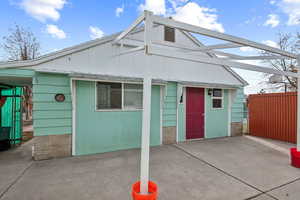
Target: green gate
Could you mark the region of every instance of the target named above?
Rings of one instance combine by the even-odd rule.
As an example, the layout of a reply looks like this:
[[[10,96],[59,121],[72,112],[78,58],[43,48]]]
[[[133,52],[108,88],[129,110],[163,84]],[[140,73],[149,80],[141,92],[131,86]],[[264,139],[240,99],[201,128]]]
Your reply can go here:
[[[6,100],[4,104],[0,109],[1,110],[0,115],[0,127],[9,127],[10,131],[9,135],[9,139],[11,144],[18,144],[21,142],[22,136],[22,99],[23,89],[20,87],[16,87],[14,88],[4,89],[0,90],[0,96],[6,97]]]

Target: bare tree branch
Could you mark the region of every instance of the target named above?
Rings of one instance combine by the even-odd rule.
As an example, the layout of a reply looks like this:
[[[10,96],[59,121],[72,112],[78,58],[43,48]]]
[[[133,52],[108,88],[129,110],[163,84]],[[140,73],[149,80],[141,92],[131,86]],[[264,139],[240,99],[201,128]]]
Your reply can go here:
[[[4,43],[1,45],[3,49],[7,54],[8,55],[7,60],[13,61],[20,60],[28,60],[35,59],[39,54],[40,48],[40,44],[37,39],[34,35],[29,29],[25,29],[19,25],[15,25],[15,27],[10,29],[10,34],[7,36],[3,37]],[[23,97],[23,107],[26,114],[26,118],[27,120],[31,119],[32,113],[32,91],[31,86],[25,86],[23,89],[24,92]]]
[[[278,42],[277,40],[278,47],[282,50],[292,52],[298,54],[300,49],[300,34],[298,33],[295,35],[282,33],[278,33]],[[280,70],[288,72],[295,72],[297,71],[296,67],[297,63],[298,62],[293,59],[281,59],[277,60],[270,60],[264,61],[268,64],[274,68]],[[266,84],[275,89],[279,90],[285,87],[290,91],[295,91],[297,88],[297,79],[292,77],[284,76],[282,82],[278,83],[271,83],[267,80]],[[263,55],[272,55],[271,53],[267,52],[262,52]],[[268,78],[272,75],[265,75],[266,78]]]
[[[28,29],[26,29],[18,25],[15,25],[15,27],[10,29],[10,34],[7,36],[3,37],[4,43],[2,44],[3,50],[7,53],[8,57],[7,61],[8,60],[14,61],[17,60],[28,60],[36,58],[39,54],[40,49],[40,45],[33,33]]]

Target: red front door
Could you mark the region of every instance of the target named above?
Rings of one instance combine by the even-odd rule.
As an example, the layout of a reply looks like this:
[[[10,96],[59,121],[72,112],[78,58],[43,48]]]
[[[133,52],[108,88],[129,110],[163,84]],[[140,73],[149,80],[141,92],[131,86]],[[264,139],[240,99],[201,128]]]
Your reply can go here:
[[[204,88],[186,88],[186,139],[195,139],[204,138]]]

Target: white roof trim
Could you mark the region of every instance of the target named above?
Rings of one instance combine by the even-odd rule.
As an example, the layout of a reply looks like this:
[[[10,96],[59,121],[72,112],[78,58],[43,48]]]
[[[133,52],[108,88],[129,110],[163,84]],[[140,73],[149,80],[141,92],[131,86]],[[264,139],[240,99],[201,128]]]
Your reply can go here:
[[[0,62],[0,68],[13,68],[24,67],[28,67],[36,65],[50,61],[66,55],[67,55],[80,51],[99,45],[112,41],[116,36],[120,34],[121,33],[119,33],[108,36],[104,37],[104,38],[92,40],[78,45],[67,48],[48,54],[44,55],[33,60],[19,61]]]
[[[144,79],[140,77],[132,77],[118,76],[103,74],[98,74],[84,73],[72,71],[68,71],[47,69],[40,69],[35,72],[48,73],[65,74],[76,80],[80,80],[101,81],[116,81],[120,82],[137,83],[141,83]],[[177,82],[181,84],[186,86],[190,86],[210,88],[234,89],[236,89],[242,87],[241,85],[234,85],[217,83],[199,82],[193,82],[178,80],[171,80],[153,79],[153,83],[156,84],[160,84],[164,85],[168,82]]]

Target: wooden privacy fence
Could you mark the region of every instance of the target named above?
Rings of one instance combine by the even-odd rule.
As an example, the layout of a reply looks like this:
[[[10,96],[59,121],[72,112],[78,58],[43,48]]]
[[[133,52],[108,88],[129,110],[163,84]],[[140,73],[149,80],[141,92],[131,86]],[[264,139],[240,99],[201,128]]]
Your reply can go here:
[[[297,104],[297,92],[289,92],[287,93],[281,93],[261,94],[249,95],[248,101],[249,117],[249,134],[255,136],[273,139],[279,140],[287,142],[296,143],[296,138]]]

